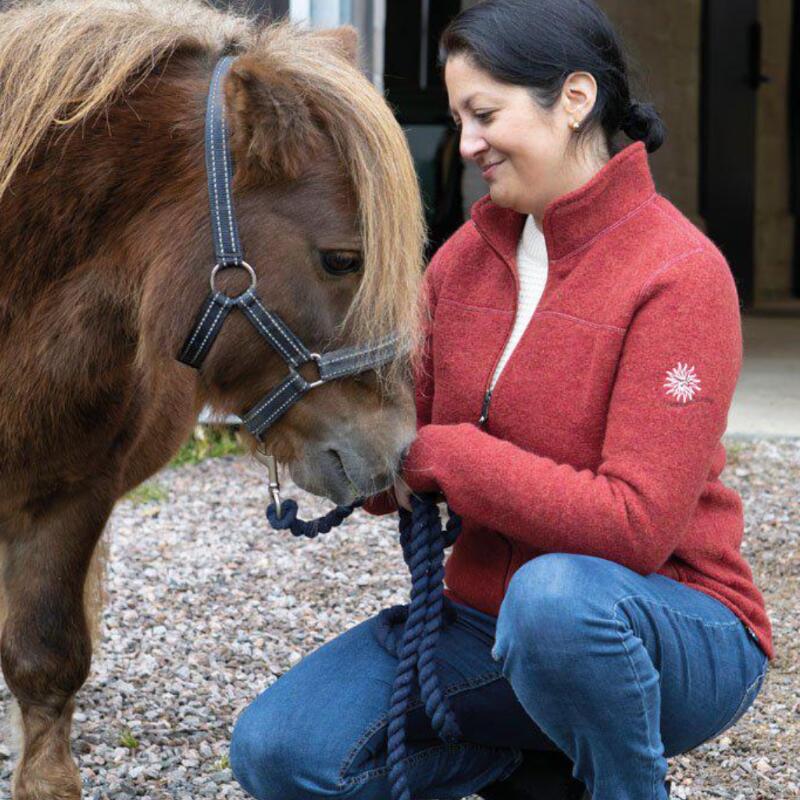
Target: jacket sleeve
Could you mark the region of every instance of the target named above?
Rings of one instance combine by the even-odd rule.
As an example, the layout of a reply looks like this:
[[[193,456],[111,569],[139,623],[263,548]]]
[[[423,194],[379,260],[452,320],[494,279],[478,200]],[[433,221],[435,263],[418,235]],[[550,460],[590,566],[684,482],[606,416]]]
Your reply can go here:
[[[542,551],[586,554],[613,560],[645,575],[656,571],[666,562],[684,535],[714,463],[719,471],[720,444],[742,359],[741,323],[736,288],[726,262],[717,251],[704,247],[677,259],[656,272],[641,289],[625,338],[612,393],[600,463],[596,471],[560,464],[488,434],[471,423],[432,425],[420,431],[407,457],[405,477],[415,491],[443,490],[454,512]]]
[[[436,280],[444,258],[444,246],[435,254],[425,272],[422,283],[421,302],[423,309],[423,321],[422,352],[418,368],[413,375],[417,431],[431,422],[434,386],[432,331],[437,299]],[[362,508],[369,514],[380,516],[398,511],[398,504],[394,494],[393,486],[367,499]]]

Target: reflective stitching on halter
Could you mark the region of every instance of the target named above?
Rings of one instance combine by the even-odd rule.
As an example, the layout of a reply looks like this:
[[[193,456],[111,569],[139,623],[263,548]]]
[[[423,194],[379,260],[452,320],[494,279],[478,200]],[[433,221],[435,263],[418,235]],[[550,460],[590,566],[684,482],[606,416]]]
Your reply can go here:
[[[201,344],[199,347],[198,352],[202,352],[205,345],[209,337],[214,330],[220,317],[225,310],[227,306],[225,305],[221,305],[217,314]]]
[[[223,167],[225,179],[225,189],[227,201],[226,213],[227,213],[231,247],[232,249],[239,250],[234,233],[233,222],[233,209],[230,191],[230,178],[228,170],[227,143],[227,133],[224,103],[224,91],[220,100],[220,113],[223,143],[225,150],[223,154]],[[221,86],[222,80],[219,81]],[[237,258],[239,257],[237,252]]]
[[[280,388],[270,393],[266,399],[257,407],[248,412],[244,420],[251,420],[261,412],[266,407],[277,399],[282,393],[291,388],[298,388],[294,386],[294,376],[290,376],[290,379]]]
[[[346,363],[343,367],[331,370],[323,370],[327,376],[326,380],[332,378],[338,377],[355,369],[362,371],[376,366],[384,362],[385,358],[381,356],[381,349],[386,350],[386,356],[392,355],[389,351],[389,346],[374,350],[369,359],[365,359],[355,365]],[[325,366],[331,363],[335,360],[343,360],[341,358],[325,361]],[[368,352],[363,351],[362,355]]]
[[[217,222],[217,233],[219,241],[220,255],[224,255],[225,249],[222,233],[222,223],[220,218],[219,199],[219,195],[217,183],[218,175],[216,166],[215,145],[216,132],[215,128],[216,114],[212,112],[210,115],[210,120],[211,133],[209,147],[211,153],[212,171],[212,185],[214,193],[214,210]],[[219,65],[215,71],[211,97],[212,109],[216,109],[216,100],[217,90],[219,83],[219,76],[221,71]]]
[[[196,338],[200,332],[205,321],[213,307],[214,303],[212,301],[208,306],[200,322],[196,327],[194,332],[187,347],[187,356],[192,362],[196,356],[192,354],[191,349]],[[213,296],[212,300],[218,296],[218,293]],[[200,348],[198,348],[198,353],[200,352]]]
[[[294,400],[299,399],[294,397],[291,398],[278,408],[274,410],[264,422],[259,427],[259,429],[263,430],[263,427],[267,426],[279,416],[282,411],[290,405],[291,405]],[[307,392],[301,392],[299,397],[301,397]]]
[[[287,360],[291,363],[292,361],[292,356],[284,348],[282,344],[264,324],[256,314],[253,314],[250,318],[269,339]]]
[[[253,295],[255,302],[267,318],[274,324],[274,316],[262,304],[259,297],[255,295]],[[298,345],[291,339],[287,338],[286,343],[292,347],[295,350],[296,356],[306,359],[306,353],[298,347]],[[291,361],[291,355],[282,349],[284,356]],[[263,329],[263,325],[258,318],[254,316],[255,319],[258,320],[259,324]],[[267,334],[272,338],[272,333]]]
[[[306,354],[304,350],[304,345],[300,344],[292,337],[287,337],[286,342],[290,346],[295,350],[297,356],[306,359]],[[275,319],[275,315],[266,309],[258,296],[254,295],[256,303],[267,318],[271,320],[278,327],[274,321]]]
[[[382,349],[387,349],[393,346],[397,342],[397,338],[392,338],[388,343],[376,346],[371,345],[365,346],[360,349],[356,348],[346,354],[339,356],[327,359],[325,363],[330,364],[370,352],[374,350],[378,352]]]

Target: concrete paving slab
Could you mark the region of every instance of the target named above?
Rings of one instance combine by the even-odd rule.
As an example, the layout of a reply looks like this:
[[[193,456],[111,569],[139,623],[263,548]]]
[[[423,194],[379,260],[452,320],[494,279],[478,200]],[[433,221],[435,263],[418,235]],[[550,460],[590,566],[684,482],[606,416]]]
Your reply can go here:
[[[744,362],[729,416],[727,435],[747,437],[779,436],[784,437],[800,437],[800,315],[784,316],[765,316],[752,314],[743,316]]]

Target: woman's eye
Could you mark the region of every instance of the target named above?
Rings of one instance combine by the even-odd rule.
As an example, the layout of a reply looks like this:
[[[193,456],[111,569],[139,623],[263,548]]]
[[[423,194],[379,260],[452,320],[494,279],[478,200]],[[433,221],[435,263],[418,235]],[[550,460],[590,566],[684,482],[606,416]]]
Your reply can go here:
[[[321,257],[322,263],[327,272],[336,275],[341,275],[359,271],[362,266],[362,258],[359,253],[335,252],[322,252]]]
[[[475,118],[482,123],[486,124],[486,123],[490,122],[493,116],[493,112],[488,112],[482,113],[475,114]]]

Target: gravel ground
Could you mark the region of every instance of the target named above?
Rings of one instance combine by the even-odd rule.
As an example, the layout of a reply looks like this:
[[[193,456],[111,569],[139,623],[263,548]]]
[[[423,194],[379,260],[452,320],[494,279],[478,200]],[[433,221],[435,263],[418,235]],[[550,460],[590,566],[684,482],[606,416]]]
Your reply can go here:
[[[88,681],[78,697],[73,744],[89,798],[185,800],[200,798],[245,798],[228,769],[227,749],[233,721],[250,700],[309,651],[384,607],[407,600],[407,576],[396,539],[396,518],[378,519],[357,511],[340,530],[314,542],[294,541],[290,535],[268,531],[263,512],[267,496],[264,469],[245,457],[229,457],[164,471],[150,481],[150,499],[119,503],[107,531],[111,551],[103,639]],[[726,479],[745,498],[748,527],[744,550],[766,599],[774,626],[777,655],[758,699],[743,719],[723,736],[669,763],[675,798],[781,799],[800,797],[800,675],[799,619],[800,527],[796,487],[800,486],[800,440],[730,441]],[[7,738],[0,742],[0,797],[8,797],[12,762]],[[286,483],[287,495],[297,498],[305,519],[330,508]],[[0,713],[9,709],[9,692],[0,679]]]

